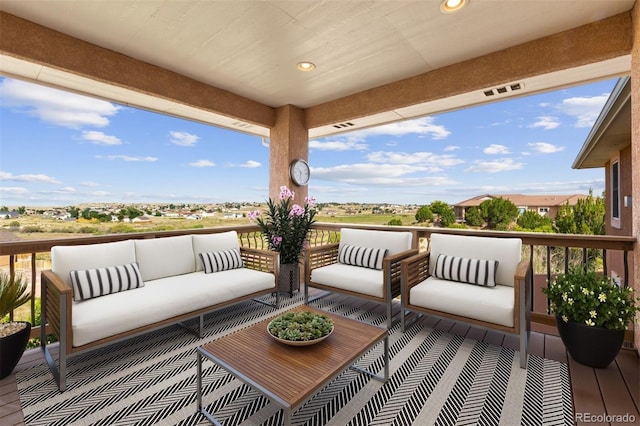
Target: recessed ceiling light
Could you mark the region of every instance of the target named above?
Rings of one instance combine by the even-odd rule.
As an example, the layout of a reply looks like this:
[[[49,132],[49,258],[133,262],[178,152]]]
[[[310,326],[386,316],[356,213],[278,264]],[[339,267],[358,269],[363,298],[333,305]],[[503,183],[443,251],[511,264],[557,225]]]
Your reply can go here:
[[[464,7],[468,4],[470,0],[443,0],[440,6],[440,10],[444,13],[453,13],[458,11]]]
[[[299,62],[297,65],[297,69],[304,72],[311,71],[315,69],[315,64],[314,64],[310,62]]]

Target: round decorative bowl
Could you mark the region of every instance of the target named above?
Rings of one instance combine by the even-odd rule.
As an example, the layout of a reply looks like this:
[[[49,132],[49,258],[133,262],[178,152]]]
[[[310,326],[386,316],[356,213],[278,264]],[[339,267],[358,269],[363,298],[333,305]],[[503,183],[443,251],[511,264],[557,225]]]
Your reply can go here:
[[[284,314],[270,321],[267,326],[267,330],[270,336],[275,340],[283,344],[291,346],[309,346],[320,342],[328,337],[333,333],[334,327],[333,321],[325,315],[304,311],[298,311]],[[293,339],[289,336],[295,336]]]

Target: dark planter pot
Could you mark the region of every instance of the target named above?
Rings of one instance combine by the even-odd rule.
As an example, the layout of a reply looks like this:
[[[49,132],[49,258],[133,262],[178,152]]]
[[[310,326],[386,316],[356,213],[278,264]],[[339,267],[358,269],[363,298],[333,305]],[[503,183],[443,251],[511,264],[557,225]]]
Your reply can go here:
[[[288,293],[291,298],[293,296],[293,292],[299,290],[300,282],[300,278],[299,263],[294,263],[290,264],[279,264],[278,288],[278,292]]]
[[[4,337],[0,337],[0,380],[10,375],[20,359],[26,348],[30,336],[31,328],[31,324],[28,322],[24,322],[27,326],[23,329],[11,335]]]
[[[557,327],[561,338],[570,355],[575,361],[594,368],[606,368],[615,358],[621,349],[624,339],[624,330],[611,330],[600,327],[592,327],[571,321],[566,323],[560,317],[556,316]]]

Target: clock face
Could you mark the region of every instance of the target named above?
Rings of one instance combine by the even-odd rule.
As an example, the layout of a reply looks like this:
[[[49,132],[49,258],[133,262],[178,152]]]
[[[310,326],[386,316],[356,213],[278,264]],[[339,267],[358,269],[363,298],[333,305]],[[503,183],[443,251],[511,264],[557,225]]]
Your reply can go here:
[[[292,161],[290,168],[290,174],[291,178],[296,185],[301,186],[307,185],[310,177],[310,169],[306,161],[300,159]]]

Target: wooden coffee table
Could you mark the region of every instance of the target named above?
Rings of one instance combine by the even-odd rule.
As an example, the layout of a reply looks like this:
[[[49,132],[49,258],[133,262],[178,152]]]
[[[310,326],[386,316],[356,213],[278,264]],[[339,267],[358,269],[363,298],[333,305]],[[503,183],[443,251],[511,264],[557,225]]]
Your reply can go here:
[[[369,375],[382,382],[387,382],[389,375],[389,346],[387,329],[385,329],[307,306],[299,306],[291,311],[306,310],[326,315],[334,321],[334,332],[325,340],[310,346],[288,346],[274,340],[267,332],[267,325],[273,317],[246,328],[230,334],[197,348],[197,397],[198,411],[216,425],[221,425],[202,405],[202,364],[204,357],[219,365],[241,381],[251,386],[284,410],[284,425],[290,425],[292,413],[317,393],[322,388],[346,369],[351,368]],[[384,372],[383,377],[353,365],[359,358],[384,339]]]

